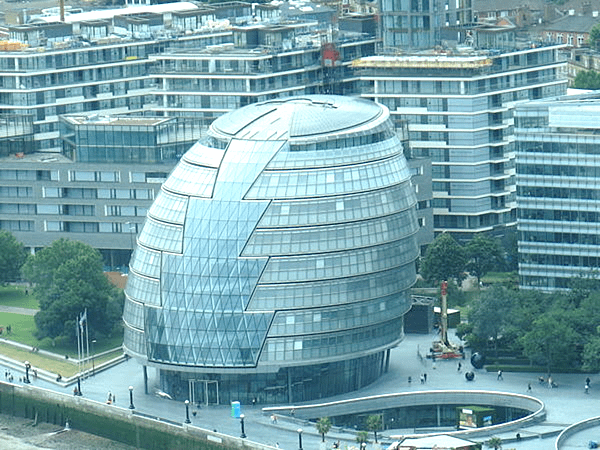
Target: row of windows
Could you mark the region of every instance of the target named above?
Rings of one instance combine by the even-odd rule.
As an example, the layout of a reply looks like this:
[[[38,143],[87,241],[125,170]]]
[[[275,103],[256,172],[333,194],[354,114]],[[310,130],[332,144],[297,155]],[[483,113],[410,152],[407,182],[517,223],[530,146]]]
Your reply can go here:
[[[0,169],[0,181],[59,181],[59,172],[56,170],[22,170]]]
[[[331,167],[361,163],[379,160],[397,155],[402,152],[402,146],[397,136],[393,138],[371,144],[367,146],[353,146],[349,147],[332,149],[324,153],[316,154],[311,151],[307,150],[300,152],[291,152],[285,147],[274,156],[267,166],[268,170],[304,168],[318,168]],[[358,139],[358,137],[347,139]]]
[[[517,185],[517,195],[524,197],[547,198],[556,198],[576,200],[576,199],[591,200],[600,200],[600,190],[596,189],[586,189],[570,187],[565,187],[561,188],[557,187],[544,187],[522,186]]]
[[[120,172],[110,171],[69,171],[69,181],[99,182],[120,182]]]
[[[520,219],[525,219],[551,221],[583,222],[590,223],[600,223],[600,212],[592,211],[564,210],[538,209],[518,208],[518,215]]]
[[[129,199],[150,200],[154,198],[154,191],[150,189],[120,189],[88,188],[73,188],[43,187],[43,196],[46,198],[61,198],[84,199]],[[0,195],[3,189],[0,186]]]
[[[350,250],[340,254],[334,254],[320,255],[319,257],[270,259],[261,278],[261,283],[294,282],[355,276],[389,269],[395,267],[402,266],[416,258],[418,254],[417,247],[413,239],[406,239],[391,244],[365,249]]]
[[[350,331],[323,335],[283,338],[268,338],[260,359],[261,362],[285,361],[305,361],[313,359],[328,358],[356,353],[390,344],[401,337],[401,330],[398,326],[398,322],[395,318],[387,323]]]
[[[536,139],[532,141],[517,140],[517,152],[521,154],[530,153],[547,153],[551,159],[554,154],[593,155],[600,155],[598,143],[595,138],[591,138],[588,136],[579,135],[569,142],[542,142],[547,135],[541,133],[532,135],[528,133],[526,138]],[[525,136],[520,137],[525,138]]]
[[[382,322],[392,317],[401,317],[406,310],[407,301],[398,302],[400,295],[394,295],[386,298],[345,306],[336,306],[332,308],[322,308],[317,310],[305,311],[284,312],[276,314],[268,336],[297,335],[333,331],[360,327],[375,323]]]
[[[148,305],[161,306],[160,285],[159,280],[141,276],[134,271],[130,271],[125,293],[130,298]]]
[[[188,203],[188,197],[179,196],[168,192],[164,190],[161,190],[156,200],[150,208],[149,213],[150,216],[162,221],[183,225]]]
[[[4,169],[0,171],[0,181],[59,181],[59,170],[12,170]],[[121,173],[117,171],[69,171],[69,181],[86,182],[121,182]],[[130,172],[130,182],[135,183],[163,183],[168,176],[168,172]]]
[[[36,204],[12,203],[0,203],[0,214],[12,214],[27,215],[31,215],[36,214]]]
[[[346,250],[352,248],[360,248],[398,240],[415,233],[417,229],[416,211],[412,209],[394,215],[350,224],[315,227],[292,230],[257,230],[250,238],[243,252],[243,256],[282,255],[327,252]]]
[[[595,181],[600,178],[600,164],[596,161],[581,161],[582,158],[577,161],[577,165],[567,165],[565,164],[557,165],[555,161],[554,164],[548,157],[548,161],[542,162],[535,164],[517,164],[517,173],[520,175],[539,175],[565,177],[575,177],[594,178]],[[571,180],[572,182],[576,182],[576,180]]]
[[[391,160],[364,165],[360,165],[328,170],[273,172],[264,172],[249,190],[246,198],[251,199],[274,198],[291,198],[310,197],[326,195],[335,195],[372,190],[396,184],[411,178],[403,156],[399,156]]]
[[[130,264],[132,270],[149,277],[158,278],[160,277],[161,261],[161,252],[146,248],[147,247],[139,246],[135,249],[135,258],[131,258]]]
[[[27,231],[34,231],[34,221],[18,220],[0,220],[0,229],[5,230],[12,232]]]
[[[377,298],[400,293],[407,289],[414,283],[416,274],[414,263],[406,266],[364,276],[337,279],[333,280],[298,283],[293,283],[285,285],[258,286],[253,294],[249,308],[255,310],[279,310],[283,304],[288,308],[319,307],[361,301],[367,298]]]
[[[392,129],[386,129],[386,130],[368,135],[354,136],[336,139],[332,139],[309,144],[290,144],[290,152],[303,151],[317,151],[337,149],[343,149],[374,144],[393,138],[395,135]]]
[[[164,189],[173,193],[188,194],[192,193],[196,196],[203,197],[211,197],[217,174],[217,169],[194,166],[182,159],[163,185]]]
[[[259,228],[278,227],[284,227],[341,223],[388,215],[394,212],[405,210],[413,206],[414,197],[407,192],[410,187],[408,181],[403,185],[397,185],[391,188],[352,196],[346,196],[342,198],[331,197],[322,199],[287,202],[272,202],[259,223]]]
[[[572,277],[552,277],[545,274],[540,276],[520,276],[520,280],[519,285],[523,287],[527,286],[539,289],[570,289],[572,285]]]
[[[45,221],[45,231],[52,232],[62,232],[85,233],[99,233],[99,224],[96,222],[78,222],[56,221]]]
[[[535,264],[547,266],[564,266],[579,267],[587,269],[599,267],[600,261],[600,256],[560,255],[562,254],[530,254],[526,253],[520,255],[520,262],[527,264]]]
[[[600,235],[597,234],[597,230],[595,229],[588,232],[577,233],[573,233],[549,231],[521,231],[521,240],[525,242],[538,242],[562,244],[567,244],[593,246],[600,246]]]
[[[182,253],[183,231],[183,226],[167,224],[148,218],[138,238],[140,243],[148,247],[158,250],[162,250],[177,253]]]

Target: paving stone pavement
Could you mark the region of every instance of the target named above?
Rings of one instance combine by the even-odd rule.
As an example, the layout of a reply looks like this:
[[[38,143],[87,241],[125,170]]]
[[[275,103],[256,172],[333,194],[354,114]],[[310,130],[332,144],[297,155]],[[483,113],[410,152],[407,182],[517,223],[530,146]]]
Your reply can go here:
[[[485,390],[525,394],[536,397],[545,403],[547,415],[545,422],[518,431],[523,439],[516,441],[516,432],[496,435],[503,440],[503,449],[528,450],[554,450],[557,433],[566,427],[576,422],[599,415],[597,407],[600,396],[600,375],[591,376],[591,388],[586,395],[584,388],[586,375],[576,374],[553,374],[553,378],[559,387],[551,389],[538,383],[539,373],[518,373],[504,372],[502,381],[497,379],[497,374],[472,368],[469,359],[461,360],[463,370],[457,371],[457,360],[439,360],[435,362],[423,357],[435,338],[435,334],[425,335],[408,335],[398,347],[392,350],[389,371],[374,383],[358,391],[326,399],[330,401],[380,394],[426,390],[444,390],[448,389]],[[156,371],[148,368],[150,394],[145,396],[142,369],[138,363],[130,359],[81,381],[83,397],[105,403],[109,391],[116,396],[115,408],[129,408],[129,385],[134,387],[134,403],[137,411],[173,421],[183,422],[185,418],[185,407],[183,402],[160,398],[156,393],[158,384],[158,375]],[[297,428],[303,428],[302,439],[304,450],[321,449],[321,438],[313,425],[292,420],[279,419],[277,424],[272,424],[269,415],[263,413],[261,408],[269,405],[241,405],[245,418],[245,431],[248,440],[288,450],[298,450],[299,442]],[[226,405],[192,408],[191,425],[238,437],[242,431],[240,421],[231,417],[231,408]],[[600,428],[596,427],[576,434],[567,441],[561,449],[587,448],[588,440],[600,440]],[[326,435],[327,448],[331,448],[332,443],[339,440],[343,449],[356,445],[354,434],[332,431]],[[34,386],[71,394],[72,386],[65,387],[37,379]],[[391,440],[385,438],[404,430],[387,430],[379,434],[384,442]],[[475,379],[471,382],[466,381],[464,373],[467,369],[475,372]],[[428,373],[426,385],[417,383],[422,372]],[[532,385],[532,391],[528,393],[528,384]],[[482,442],[486,439],[473,439]],[[409,375],[413,381],[408,383]],[[367,450],[375,446],[370,444]]]

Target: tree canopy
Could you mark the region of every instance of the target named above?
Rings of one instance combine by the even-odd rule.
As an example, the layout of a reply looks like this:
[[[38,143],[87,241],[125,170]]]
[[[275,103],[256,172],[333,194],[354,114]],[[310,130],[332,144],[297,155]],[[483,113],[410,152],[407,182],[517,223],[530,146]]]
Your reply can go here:
[[[381,430],[382,424],[382,420],[381,415],[377,414],[372,414],[374,415],[369,415],[366,420],[366,426],[369,431],[373,431],[374,433],[374,438],[376,444],[377,442],[377,431]]]
[[[600,24],[595,24],[590,31],[589,36],[589,44],[592,49],[598,50],[600,46]]]
[[[4,230],[0,230],[0,284],[5,284],[8,282],[16,281],[20,279],[21,269],[27,258],[27,254],[23,244],[18,241],[10,232]]]
[[[425,256],[421,263],[420,272],[424,279],[430,282],[439,282],[445,280],[455,280],[459,285],[464,277],[464,273],[466,262],[466,254],[464,248],[458,244],[454,238],[448,233],[441,233],[428,247]]]
[[[502,286],[494,286],[470,302],[468,314],[468,324],[462,324],[458,331],[474,351],[486,353],[493,351],[497,356],[498,350],[527,358],[532,365],[540,366],[549,373],[558,369],[567,369],[600,370],[600,311],[597,307],[600,297],[600,291],[581,289],[550,294],[536,291],[510,289]],[[595,285],[585,280],[575,284],[579,286]]]
[[[100,253],[88,245],[80,242],[61,239],[31,256],[23,267],[23,273],[27,280],[34,284],[33,292],[39,300],[40,310],[35,317],[38,338],[48,337],[52,338],[61,337],[75,338],[76,322],[79,315],[87,309],[88,329],[93,337],[97,332],[106,335],[110,334],[115,324],[121,320],[123,302],[123,294],[108,281],[103,272],[103,262]]]
[[[504,259],[504,253],[498,240],[484,235],[477,235],[467,243],[465,249],[467,260],[466,268],[469,273],[477,278],[478,284],[483,276],[493,270],[497,270],[502,268]]]
[[[593,70],[585,70],[577,73],[577,74],[573,82],[573,87],[580,89],[588,89],[595,90],[600,89],[600,73]]]
[[[331,420],[327,417],[322,417],[324,418],[319,418],[317,422],[316,423],[316,427],[319,434],[321,434],[322,440],[322,442],[325,442],[325,436],[330,430],[332,426]]]

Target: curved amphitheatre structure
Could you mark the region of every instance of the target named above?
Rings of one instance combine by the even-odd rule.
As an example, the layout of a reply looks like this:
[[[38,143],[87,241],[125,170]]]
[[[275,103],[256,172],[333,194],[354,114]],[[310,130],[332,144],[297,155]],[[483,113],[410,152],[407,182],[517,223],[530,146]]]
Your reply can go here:
[[[440,407],[455,407],[472,405],[519,410],[524,412],[518,418],[487,426],[471,429],[464,429],[449,431],[445,428],[412,435],[405,434],[401,436],[385,433],[389,438],[394,439],[401,437],[421,437],[432,436],[441,434],[467,438],[484,437],[500,433],[515,431],[544,421],[546,417],[545,404],[540,400],[530,396],[519,394],[480,390],[435,390],[404,393],[385,394],[309,405],[262,408],[265,414],[277,414],[285,416],[292,416],[296,419],[313,421],[321,417],[330,417],[360,415],[383,412],[384,418],[384,425],[390,423],[385,420],[386,411],[391,411],[397,409],[430,406],[435,406],[439,416]]]

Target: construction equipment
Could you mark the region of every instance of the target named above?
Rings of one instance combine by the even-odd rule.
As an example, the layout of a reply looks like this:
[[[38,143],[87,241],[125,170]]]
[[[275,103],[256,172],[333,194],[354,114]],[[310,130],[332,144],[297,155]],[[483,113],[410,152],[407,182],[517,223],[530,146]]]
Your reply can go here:
[[[462,346],[457,346],[449,342],[447,333],[448,325],[447,290],[448,285],[446,280],[441,283],[441,307],[440,322],[439,326],[440,330],[440,340],[434,341],[431,348],[429,357],[433,359],[439,358],[441,359],[464,358],[464,351]]]

